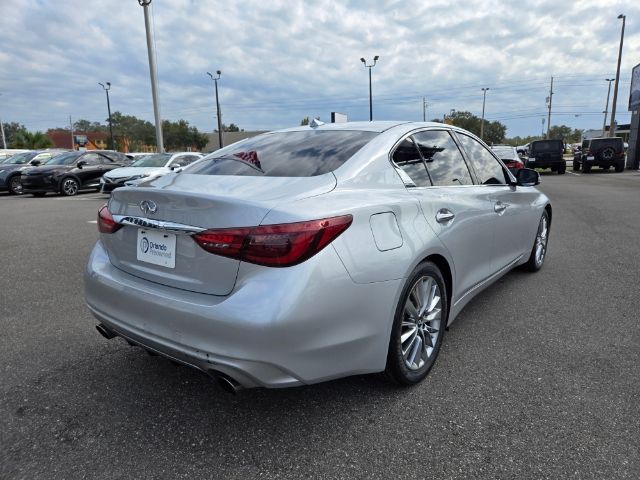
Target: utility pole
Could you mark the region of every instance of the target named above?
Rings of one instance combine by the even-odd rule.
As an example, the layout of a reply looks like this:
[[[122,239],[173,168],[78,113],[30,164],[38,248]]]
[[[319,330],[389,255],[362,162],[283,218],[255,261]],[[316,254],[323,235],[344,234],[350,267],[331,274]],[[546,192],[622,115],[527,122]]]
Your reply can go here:
[[[608,83],[608,91],[605,110],[604,113],[604,119],[603,123],[602,136],[604,137],[606,134],[606,124],[608,112],[609,102],[610,93],[611,89],[611,82],[615,80],[613,79],[605,79]]]
[[[423,122],[426,122],[426,110],[428,105],[425,97],[423,97]]]
[[[3,148],[5,149],[7,148],[6,143],[5,135],[2,121],[0,118],[0,129],[2,137],[3,144]],[[2,95],[1,93],[0,95]]]
[[[542,126],[541,133],[541,137],[544,137],[544,131],[545,119],[546,118],[542,117],[541,122]]]
[[[156,136],[156,141],[158,153],[163,153],[164,151],[162,128],[158,96],[157,87],[157,71],[154,46],[148,10],[152,0],[138,0],[139,5],[143,7],[145,24],[149,64],[154,112]]]
[[[611,121],[609,132],[609,137],[615,136],[615,119],[617,99],[619,78],[620,76],[621,56],[622,54],[624,34],[626,17],[624,14],[620,14],[617,18],[622,20],[621,36],[620,39],[617,67],[616,75],[615,79],[614,92],[612,108]]]
[[[69,116],[69,120],[71,136],[71,149],[74,150],[75,150],[75,145],[73,131],[73,127],[72,118],[70,114]]]
[[[218,79],[220,79],[221,73],[221,69],[216,71],[217,76],[215,78],[209,71],[207,73],[215,83],[216,104],[217,116],[218,131],[219,143],[219,148],[223,148],[223,143],[222,126],[220,106],[218,92]]]
[[[554,93],[553,90],[553,76],[551,76],[551,80],[549,96],[548,109],[547,131],[546,138],[549,139],[550,131],[551,116],[552,104],[552,98]]]
[[[480,88],[483,92],[483,100],[482,115],[481,124],[480,139],[483,140],[484,126],[485,107],[486,97],[486,93],[489,89],[488,87],[486,88]]]

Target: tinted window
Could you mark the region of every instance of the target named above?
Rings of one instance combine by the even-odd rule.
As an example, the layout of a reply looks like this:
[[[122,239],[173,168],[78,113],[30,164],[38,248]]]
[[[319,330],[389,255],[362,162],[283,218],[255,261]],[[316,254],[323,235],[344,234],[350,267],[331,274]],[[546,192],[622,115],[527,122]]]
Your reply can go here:
[[[48,165],[69,165],[73,164],[81,153],[75,152],[70,152],[72,153],[63,154],[56,156],[52,158],[45,163]]]
[[[83,155],[81,159],[80,160],[84,161],[88,165],[98,165],[102,163],[102,160],[100,155],[93,153],[88,153],[90,154]]]
[[[172,154],[163,153],[158,154],[154,154],[142,157],[134,161],[131,165],[133,167],[164,167],[166,163],[170,160]]]
[[[562,140],[544,140],[542,141],[538,141],[532,142],[530,152],[564,152],[564,145]]]
[[[468,185],[473,183],[469,170],[456,144],[453,140],[448,132],[442,131],[425,131],[414,135],[414,139],[425,160],[433,185],[437,186],[460,185]]]
[[[432,186],[423,161],[413,141],[409,138],[402,141],[397,147],[393,154],[392,159],[395,164],[403,171],[402,177],[406,184],[409,183],[404,176],[405,173],[415,186]]]
[[[490,152],[481,144],[476,140],[464,134],[457,134],[467,155],[475,169],[480,184],[506,184],[505,172],[502,166]]]
[[[127,161],[128,160],[126,156],[118,152],[112,152],[108,151],[110,152],[102,152],[102,156],[103,155],[112,161],[121,162]],[[106,161],[108,162],[106,163],[112,163],[110,162]]]
[[[205,157],[204,161],[195,164],[188,169],[190,174],[258,176],[301,177],[321,175],[333,171],[342,165],[367,143],[376,136],[378,132],[353,131],[307,130],[309,131],[279,132],[262,135],[245,140],[216,151]]]
[[[505,160],[505,159],[510,160],[520,160],[515,148],[509,147],[492,147],[491,149],[500,159]]]

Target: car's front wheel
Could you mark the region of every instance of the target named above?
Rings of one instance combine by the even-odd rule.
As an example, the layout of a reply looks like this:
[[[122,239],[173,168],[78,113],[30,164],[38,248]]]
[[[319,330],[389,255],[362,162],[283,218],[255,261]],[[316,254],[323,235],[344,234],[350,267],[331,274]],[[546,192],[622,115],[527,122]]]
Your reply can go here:
[[[545,210],[540,220],[533,246],[528,260],[524,267],[528,270],[534,272],[539,270],[543,266],[547,251],[550,226],[548,212]]]
[[[566,168],[566,164],[564,165],[560,165],[558,168],[558,174],[565,174]]]
[[[425,262],[417,266],[405,285],[396,310],[387,359],[386,372],[390,378],[400,384],[411,385],[418,383],[425,378],[435,361],[439,352],[448,316],[448,303],[445,283],[439,268],[431,262]]]
[[[9,193],[14,195],[18,195],[23,193],[22,190],[22,186],[20,180],[20,175],[15,175],[10,178],[9,183]]]
[[[77,194],[79,189],[79,184],[74,178],[68,177],[63,179],[61,183],[60,192],[62,195],[69,196],[73,196]]]
[[[578,161],[574,160],[573,163],[573,171],[579,171],[580,169],[580,163]]]

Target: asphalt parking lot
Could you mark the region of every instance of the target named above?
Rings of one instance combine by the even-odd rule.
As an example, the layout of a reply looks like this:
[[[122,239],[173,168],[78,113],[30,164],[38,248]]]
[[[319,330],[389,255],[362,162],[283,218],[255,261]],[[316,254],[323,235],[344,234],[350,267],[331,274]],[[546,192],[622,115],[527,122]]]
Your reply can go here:
[[[249,390],[232,397],[205,376],[127,345],[121,339],[107,341],[97,334],[83,300],[82,271],[97,234],[94,216],[106,197],[95,192],[70,198],[0,197],[0,371],[0,478],[433,478],[608,478],[640,478],[640,296],[637,289],[640,264],[640,173],[568,173],[564,175],[543,174],[541,189],[551,198],[554,210],[549,253],[544,268],[534,275],[514,270],[470,303],[444,337],[442,352],[428,379],[414,389],[393,387],[378,375],[353,377],[317,385],[285,390]]]

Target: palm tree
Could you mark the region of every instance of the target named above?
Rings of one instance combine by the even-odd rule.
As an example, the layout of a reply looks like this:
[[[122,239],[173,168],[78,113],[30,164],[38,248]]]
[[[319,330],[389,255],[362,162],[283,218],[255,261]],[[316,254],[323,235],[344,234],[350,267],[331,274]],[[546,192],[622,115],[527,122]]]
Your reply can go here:
[[[38,131],[33,133],[26,131],[22,131],[17,134],[13,143],[13,148],[22,148],[34,150],[47,148],[54,146],[51,140],[45,133]]]

